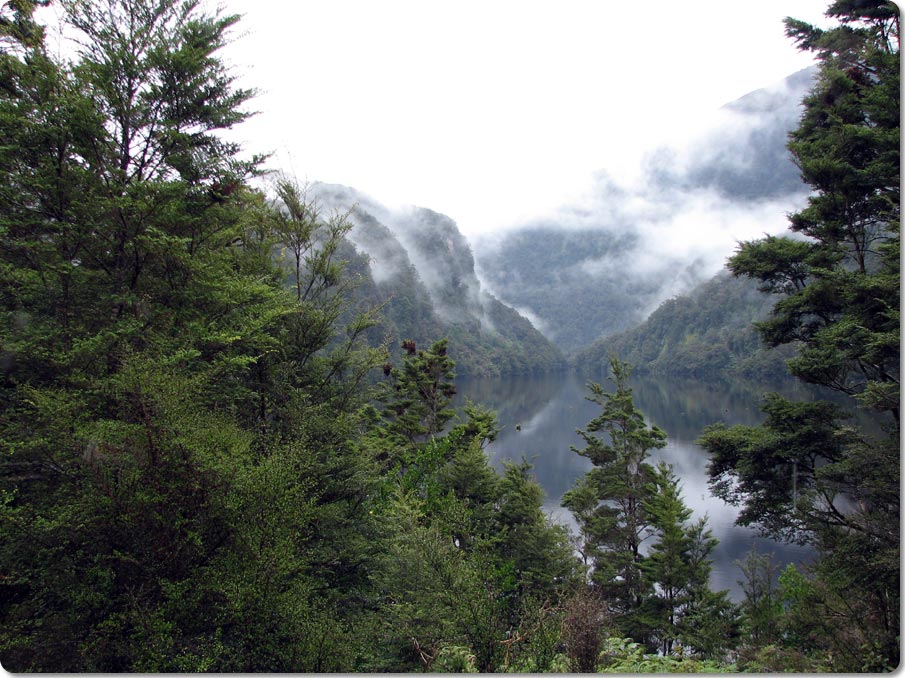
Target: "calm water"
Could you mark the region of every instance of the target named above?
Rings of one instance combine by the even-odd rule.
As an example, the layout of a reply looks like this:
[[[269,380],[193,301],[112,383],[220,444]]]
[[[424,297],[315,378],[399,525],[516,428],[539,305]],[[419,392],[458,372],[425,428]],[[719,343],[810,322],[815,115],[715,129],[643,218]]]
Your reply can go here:
[[[633,377],[631,381],[636,407],[643,412],[647,421],[661,427],[669,436],[667,446],[650,454],[653,464],[661,459],[670,463],[681,480],[684,501],[694,512],[695,519],[706,515],[711,529],[720,542],[714,554],[714,566],[711,584],[714,589],[728,589],[735,600],[742,598],[739,581],[743,577],[737,565],[755,545],[760,553],[774,553],[774,563],[784,567],[787,562],[803,563],[809,560],[808,549],[758,537],[755,530],[734,526],[737,510],[710,495],[706,475],[707,454],[694,442],[706,425],[720,421],[730,424],[756,424],[762,421],[759,405],[762,395],[771,390],[780,390],[789,396],[788,389],[751,385],[734,386],[648,379]],[[587,379],[570,373],[496,380],[462,379],[457,382],[459,405],[467,398],[495,410],[502,430],[497,440],[486,448],[492,464],[499,469],[507,459],[517,461],[523,457],[533,462],[536,476],[547,495],[545,508],[557,521],[575,527],[571,514],[560,506],[561,497],[591,466],[589,461],[571,450],[571,446],[583,448],[583,440],[575,433],[599,413],[600,406],[585,400]]]

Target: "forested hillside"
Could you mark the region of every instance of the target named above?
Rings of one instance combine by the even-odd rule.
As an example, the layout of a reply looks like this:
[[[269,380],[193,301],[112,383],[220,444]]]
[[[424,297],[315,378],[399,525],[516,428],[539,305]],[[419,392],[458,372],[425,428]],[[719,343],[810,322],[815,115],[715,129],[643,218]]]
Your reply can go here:
[[[579,433],[590,470],[563,498],[578,531],[551,522],[529,461],[493,468],[484,449],[499,433],[496,415],[475,403],[453,410],[457,350],[481,370],[549,367],[558,358],[515,313],[479,292],[469,250],[450,219],[421,209],[392,222],[373,205],[334,212],[291,178],[273,172],[225,134],[248,118],[254,92],[240,89],[219,55],[240,21],[195,0],[63,0],[56,6],[79,45],[70,62],[48,49],[31,1],[0,5],[0,532],[0,660],[7,671],[64,673],[185,672],[818,672],[891,671],[900,662],[899,405],[899,14],[886,3],[838,0],[827,14],[842,25],[826,31],[789,19],[787,35],[820,57],[821,70],[789,147],[814,193],[805,208],[789,216],[793,236],[741,242],[728,267],[778,299],[758,329],[765,344],[798,346],[789,370],[801,380],[834,389],[885,420],[882,432],[861,431],[831,404],[767,398],[763,426],[710,426],[703,434],[713,494],[740,508],[739,520],[775,538],[809,544],[817,555],[811,568],[789,567],[778,577],[756,552],[743,565],[745,596],[738,604],[709,584],[715,541],[705,517],[693,521],[674,468],[650,460],[667,439],[635,406],[626,362],[609,360],[611,387],[588,385],[598,412]],[[412,339],[415,330],[449,335]]]
[[[676,297],[663,303],[639,326],[604,338],[577,354],[574,360],[575,367],[586,374],[599,374],[607,369],[609,356],[616,355],[635,366],[636,373],[703,379],[741,377],[770,380],[786,375],[785,360],[795,354],[791,347],[770,349],[762,345],[755,323],[766,319],[776,300],[758,289],[754,281],[733,277],[727,270],[696,288],[690,294]]]
[[[392,211],[350,187],[314,183],[309,189],[311,199],[324,214],[347,213],[351,228],[347,236],[355,249],[345,253],[360,281],[352,295],[360,303],[381,308],[380,317],[369,335],[377,344],[384,341],[395,360],[402,354],[401,341],[408,338],[424,345],[437,337],[446,336],[455,355],[459,374],[484,376],[539,373],[565,368],[565,361],[559,350],[526,319],[483,289],[475,274],[471,248],[452,219],[427,209],[414,207]]]

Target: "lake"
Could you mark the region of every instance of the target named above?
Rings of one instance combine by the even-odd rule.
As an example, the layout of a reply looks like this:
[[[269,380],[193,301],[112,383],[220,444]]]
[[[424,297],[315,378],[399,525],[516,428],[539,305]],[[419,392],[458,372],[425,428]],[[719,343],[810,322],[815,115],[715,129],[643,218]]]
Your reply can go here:
[[[710,495],[707,483],[707,453],[694,442],[706,425],[720,421],[730,424],[758,424],[764,419],[758,407],[764,393],[775,389],[788,396],[808,397],[795,383],[776,385],[726,384],[656,379],[633,376],[630,381],[636,407],[643,413],[648,424],[656,424],[668,434],[668,444],[664,449],[651,451],[650,460],[654,464],[661,459],[671,464],[681,481],[683,499],[696,518],[707,515],[709,526],[720,542],[713,556],[712,589],[728,589],[733,600],[742,600],[741,572],[737,565],[755,546],[761,554],[774,553],[774,564],[784,567],[789,562],[804,563],[810,560],[810,550],[804,547],[780,543],[759,536],[755,530],[734,525],[737,509]],[[588,379],[571,373],[500,379],[458,378],[456,405],[461,406],[467,398],[497,411],[501,433],[486,449],[492,464],[500,469],[506,460],[517,461],[524,457],[533,463],[536,477],[546,494],[545,509],[555,520],[574,529],[575,525],[570,512],[560,506],[561,496],[592,467],[588,460],[571,450],[572,446],[583,448],[585,443],[576,432],[599,414],[600,407],[586,400]],[[613,385],[603,377],[595,377],[609,391]]]

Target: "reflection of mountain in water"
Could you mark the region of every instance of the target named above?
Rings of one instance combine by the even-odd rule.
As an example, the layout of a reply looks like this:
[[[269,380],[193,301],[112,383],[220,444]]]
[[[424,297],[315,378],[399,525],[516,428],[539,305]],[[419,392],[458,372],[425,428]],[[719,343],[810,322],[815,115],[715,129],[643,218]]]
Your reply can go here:
[[[518,461],[523,457],[533,463],[535,472],[549,499],[555,499],[557,505],[562,494],[573,486],[574,480],[585,473],[590,467],[589,461],[570,450],[572,445],[579,446],[582,441],[575,431],[594,416],[595,405],[584,400],[583,384],[567,375],[559,374],[541,378],[527,378],[515,380],[463,379],[458,382],[459,396],[487,406],[496,411],[501,431],[496,441],[488,446],[487,451],[493,465],[500,469],[507,460]]]
[[[477,404],[487,405],[496,412],[500,421],[513,422],[527,421],[555,397],[561,382],[561,378],[541,379],[517,375],[507,379],[481,378],[462,378],[457,381],[457,394],[452,401],[455,407],[460,408],[465,404],[466,398]]]
[[[737,383],[732,385],[632,378],[635,405],[643,412],[648,422],[661,426],[669,435],[668,446],[651,454],[652,462],[662,459],[673,465],[682,483],[683,498],[697,518],[707,514],[710,527],[720,543],[714,555],[713,587],[719,589],[729,589],[737,599],[742,595],[738,581],[742,576],[736,565],[756,545],[760,553],[775,553],[778,564],[808,560],[808,549],[758,537],[754,530],[734,526],[736,509],[711,496],[707,484],[707,455],[694,442],[706,425],[721,421],[730,424],[756,424],[764,420],[758,406],[764,393],[775,390],[791,396],[802,388],[793,382],[778,385]],[[547,495],[545,508],[560,522],[574,526],[571,515],[560,507],[561,497],[591,466],[589,461],[571,450],[572,446],[581,447],[583,442],[576,432],[599,413],[599,406],[584,399],[588,392],[582,379],[572,374],[559,374],[513,380],[461,379],[457,382],[460,406],[466,398],[496,410],[502,430],[497,440],[488,446],[487,452],[494,466],[500,469],[506,460],[519,460],[522,456],[533,462],[536,477]]]

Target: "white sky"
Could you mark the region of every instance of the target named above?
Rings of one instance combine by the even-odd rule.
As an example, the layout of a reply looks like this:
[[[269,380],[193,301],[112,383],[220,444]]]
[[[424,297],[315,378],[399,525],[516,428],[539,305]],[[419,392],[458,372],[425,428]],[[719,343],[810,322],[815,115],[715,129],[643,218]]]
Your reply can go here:
[[[680,145],[696,136],[721,106],[753,90],[768,86],[814,62],[784,36],[783,17],[790,16],[823,26],[828,0],[646,0],[642,3],[612,0],[208,0],[208,4],[244,16],[224,54],[242,85],[260,91],[250,106],[259,113],[233,134],[249,152],[273,152],[269,166],[305,180],[347,184],[392,207],[413,204],[446,213],[467,236],[490,232],[545,214],[588,193],[595,170],[604,170],[626,185],[637,179],[642,153],[661,144]]]
[[[275,152],[271,164],[304,180],[348,184],[389,205],[418,204],[450,215],[467,235],[495,229],[550,209],[587,188],[592,171],[605,168],[618,177],[633,175],[641,151],[665,140],[680,142],[722,105],[813,63],[784,36],[783,17],[789,16],[824,25],[825,0],[646,0],[642,4],[611,0],[435,0],[225,0],[225,11],[244,14],[236,40],[225,53],[246,85],[262,91],[252,106],[261,113],[238,131],[248,150]]]

